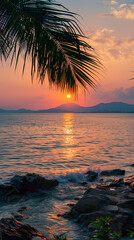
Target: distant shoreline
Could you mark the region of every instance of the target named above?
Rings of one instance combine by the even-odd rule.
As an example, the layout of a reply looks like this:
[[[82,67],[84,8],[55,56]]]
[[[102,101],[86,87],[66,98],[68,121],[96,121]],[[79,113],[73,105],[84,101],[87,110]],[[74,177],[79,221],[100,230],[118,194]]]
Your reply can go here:
[[[8,112],[0,112],[0,115],[7,114],[60,114],[67,113],[82,114],[134,114],[134,112],[37,112],[39,111],[35,112],[37,111],[33,112],[10,112],[6,111]]]
[[[110,103],[101,103],[97,105],[90,107],[84,107],[73,103],[63,104],[55,108],[46,109],[40,110],[32,110],[26,109],[10,110],[0,109],[0,113],[134,113],[134,104],[129,104],[122,102],[112,102]]]

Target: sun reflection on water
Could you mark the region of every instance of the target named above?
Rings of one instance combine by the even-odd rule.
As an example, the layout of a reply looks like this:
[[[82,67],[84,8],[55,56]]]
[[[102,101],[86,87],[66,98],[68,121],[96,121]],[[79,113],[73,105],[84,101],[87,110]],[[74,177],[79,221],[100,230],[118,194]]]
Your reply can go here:
[[[73,158],[76,152],[76,148],[74,148],[75,144],[74,131],[74,114],[72,113],[66,113],[63,115],[63,119],[64,135],[64,141],[66,148],[65,147],[64,152],[66,155],[67,159]]]

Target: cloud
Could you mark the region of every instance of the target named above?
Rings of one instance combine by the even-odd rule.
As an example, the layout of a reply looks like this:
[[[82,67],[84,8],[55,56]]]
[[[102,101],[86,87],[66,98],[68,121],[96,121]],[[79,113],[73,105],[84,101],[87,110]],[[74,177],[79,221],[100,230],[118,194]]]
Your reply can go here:
[[[103,1],[103,4],[108,5],[117,5],[119,3],[117,1],[113,0],[109,1]]]
[[[126,4],[122,4],[118,7],[121,8],[126,7],[128,5]]]
[[[115,42],[115,39],[113,35],[114,31],[113,29],[109,29],[103,28],[105,29],[97,30],[91,33],[90,38],[90,39],[96,43],[96,44],[100,44],[111,45],[112,42],[112,46]]]
[[[112,17],[122,19],[120,18],[125,19],[134,20],[134,5],[125,6],[127,5],[125,4],[121,4],[117,9],[112,7],[110,12],[109,13],[105,13],[101,15],[104,17]]]
[[[114,30],[112,29],[108,29],[104,28],[106,29],[97,30],[92,32],[89,36],[90,40],[90,44],[95,48],[99,50],[101,56],[103,56],[103,58],[108,59],[119,60],[119,58],[121,58],[125,60],[127,59],[134,58],[134,38],[124,38],[122,39],[118,37],[116,37],[116,34]]]
[[[111,91],[104,91],[103,88],[100,88],[97,92],[93,97],[99,101],[100,102],[106,102],[117,101],[121,101],[134,104],[134,86],[130,88],[126,88],[120,87],[122,88],[117,88]]]
[[[121,55],[121,51],[118,49],[109,49],[109,51],[108,51],[111,56],[115,59],[118,59]]]
[[[113,91],[115,95],[119,98],[123,100],[130,100],[128,99],[134,100],[134,87],[129,88],[124,89],[122,88],[116,89]]]

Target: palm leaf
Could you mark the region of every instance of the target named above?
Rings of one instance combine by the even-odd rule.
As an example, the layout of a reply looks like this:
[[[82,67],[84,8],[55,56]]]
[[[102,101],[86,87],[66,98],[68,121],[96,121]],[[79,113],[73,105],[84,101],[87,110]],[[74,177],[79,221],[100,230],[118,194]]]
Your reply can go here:
[[[36,73],[41,83],[43,83],[47,73],[50,85],[55,85],[63,90],[70,90],[75,92],[80,84],[85,88],[89,85],[94,88],[96,82],[95,80],[96,74],[101,67],[101,64],[97,56],[91,46],[87,42],[85,37],[79,27],[75,14],[69,11],[60,4],[49,0],[0,0],[0,58],[4,57],[6,59],[11,58],[11,65],[14,59],[16,61],[15,68],[17,66],[20,55],[24,55],[23,72],[24,72],[27,59],[31,57],[31,75],[32,79]]]

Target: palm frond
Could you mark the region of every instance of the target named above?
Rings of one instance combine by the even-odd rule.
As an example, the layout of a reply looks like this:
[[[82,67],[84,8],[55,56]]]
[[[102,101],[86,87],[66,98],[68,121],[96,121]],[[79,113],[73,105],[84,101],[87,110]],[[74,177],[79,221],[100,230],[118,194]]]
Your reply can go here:
[[[80,28],[75,14],[69,11],[63,6],[54,1],[50,0],[0,0],[0,58],[4,57],[6,59],[10,58],[12,63],[15,58],[16,63],[15,68],[17,66],[20,55],[24,55],[23,72],[24,72],[27,59],[31,56],[31,75],[33,80],[34,75],[36,74],[42,84],[44,80],[47,73],[50,85],[55,85],[63,90],[71,90],[75,92],[79,84],[85,88],[89,85],[94,88],[96,83],[95,78],[97,72],[102,66],[97,56],[91,46],[87,42]]]

